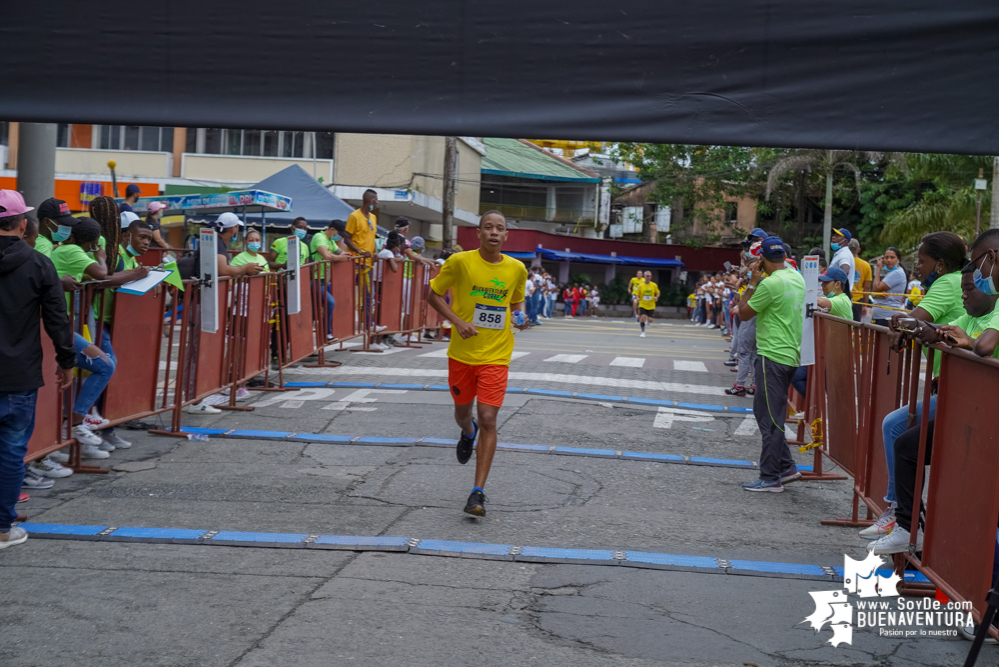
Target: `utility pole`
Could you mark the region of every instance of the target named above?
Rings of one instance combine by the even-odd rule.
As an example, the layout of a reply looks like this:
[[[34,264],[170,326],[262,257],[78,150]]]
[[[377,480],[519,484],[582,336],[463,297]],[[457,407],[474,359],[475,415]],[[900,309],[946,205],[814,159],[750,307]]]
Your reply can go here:
[[[999,183],[999,156],[993,157],[993,169],[992,188],[991,205],[990,228],[995,229],[999,228],[999,186],[996,184]]]
[[[979,168],[978,178],[977,178],[974,185],[977,193],[976,214],[976,220],[975,237],[977,238],[980,232],[981,214],[981,207],[982,193],[987,187],[987,183],[983,176],[983,168]]]
[[[453,245],[453,229],[455,194],[457,177],[456,171],[457,155],[457,137],[449,136],[445,138],[445,144],[443,184],[443,202],[442,221],[443,225],[442,244],[444,249],[451,249]]]
[[[57,139],[57,125],[53,123],[20,123],[18,150],[17,188],[22,194],[28,206],[36,207],[43,201],[54,196],[55,166],[55,159]]]

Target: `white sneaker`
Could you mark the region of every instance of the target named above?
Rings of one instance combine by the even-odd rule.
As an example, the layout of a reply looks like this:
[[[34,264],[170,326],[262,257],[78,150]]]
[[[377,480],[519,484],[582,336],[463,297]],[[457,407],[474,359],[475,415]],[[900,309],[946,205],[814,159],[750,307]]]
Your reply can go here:
[[[910,532],[901,527],[896,524],[890,533],[881,537],[876,541],[869,545],[875,555],[887,555],[904,552],[908,550],[910,541]],[[917,534],[915,549],[918,551],[922,550],[923,544],[923,531],[920,529]]]
[[[102,439],[92,432],[88,426],[84,422],[84,424],[77,425],[72,428],[72,436],[83,445],[89,445],[95,447],[99,447]]]
[[[82,445],[81,450],[81,457],[91,459],[105,459],[110,457],[109,452],[100,449],[99,446],[93,445]]]
[[[16,526],[9,529],[8,533],[0,533],[0,549],[6,548],[24,543],[28,538],[28,533],[21,527]]]
[[[69,453],[64,450],[58,450],[49,454],[47,458],[58,463],[63,464],[68,463],[69,459]]]
[[[383,325],[375,325],[374,329],[376,333],[383,331],[387,329],[387,326]]]
[[[642,338],[646,337],[646,333],[644,331],[640,333],[640,337]]]
[[[126,449],[131,448],[132,443],[123,439],[114,431],[105,431],[101,433],[102,444],[101,448],[107,451],[114,451],[114,449]],[[111,447],[111,449],[106,449],[107,445]]]
[[[184,412],[191,414],[205,415],[216,414],[220,414],[222,411],[202,401],[201,403],[190,405],[184,408]]]
[[[30,467],[36,474],[53,479],[57,479],[67,477],[73,474],[73,470],[63,466],[56,462],[47,458],[39,461],[31,462]]]
[[[895,526],[895,520],[896,502],[891,502],[873,524],[858,532],[859,537],[867,539],[876,539],[882,536],[890,534]]]
[[[96,430],[106,426],[111,422],[104,418],[93,408],[84,418],[83,423],[87,425],[92,430]]]
[[[237,389],[236,398],[237,401],[243,401],[249,399],[253,394],[246,389],[241,387]]]

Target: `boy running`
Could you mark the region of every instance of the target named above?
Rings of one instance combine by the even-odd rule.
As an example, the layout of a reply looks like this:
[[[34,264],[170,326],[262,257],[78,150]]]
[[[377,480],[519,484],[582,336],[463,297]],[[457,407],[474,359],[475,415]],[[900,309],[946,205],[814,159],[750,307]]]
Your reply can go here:
[[[509,364],[514,345],[511,327],[511,311],[524,309],[526,270],[522,262],[500,254],[508,235],[505,218],[499,211],[489,211],[482,215],[478,229],[480,249],[453,254],[443,266],[440,274],[431,281],[429,304],[454,326],[449,347],[449,383],[455,406],[455,421],[461,428],[461,436],[457,445],[457,461],[464,465],[471,457],[475,440],[480,434],[476,459],[475,484],[464,509],[466,513],[481,517],[486,515],[484,488],[497,444],[496,417],[505,397]],[[473,417],[473,402],[478,397],[478,422]],[[449,304],[443,298],[450,289],[453,303]],[[521,325],[513,325],[526,331],[527,321]]]
[[[643,281],[638,283],[634,289],[635,301],[638,305],[640,315],[639,319],[641,330],[640,337],[645,337],[645,329],[647,321],[651,321],[655,311],[656,303],[660,295],[660,291],[657,284],[651,281],[651,272],[645,271]]]

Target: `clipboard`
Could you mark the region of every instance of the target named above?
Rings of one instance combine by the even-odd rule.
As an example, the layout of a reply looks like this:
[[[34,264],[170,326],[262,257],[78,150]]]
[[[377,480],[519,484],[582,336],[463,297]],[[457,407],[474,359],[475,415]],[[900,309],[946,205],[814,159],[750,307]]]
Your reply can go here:
[[[136,295],[144,295],[154,288],[166,279],[173,272],[170,270],[157,269],[150,270],[148,275],[144,278],[121,285],[116,291],[122,293]]]

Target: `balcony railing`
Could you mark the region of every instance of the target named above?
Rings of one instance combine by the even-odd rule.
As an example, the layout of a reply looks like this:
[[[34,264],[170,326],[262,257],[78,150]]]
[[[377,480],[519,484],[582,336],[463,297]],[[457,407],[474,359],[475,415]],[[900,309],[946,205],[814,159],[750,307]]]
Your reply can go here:
[[[564,208],[557,208],[553,210],[543,206],[526,206],[481,202],[479,209],[479,215],[491,210],[498,210],[508,218],[588,225],[593,225],[595,221],[595,212],[591,210]]]

